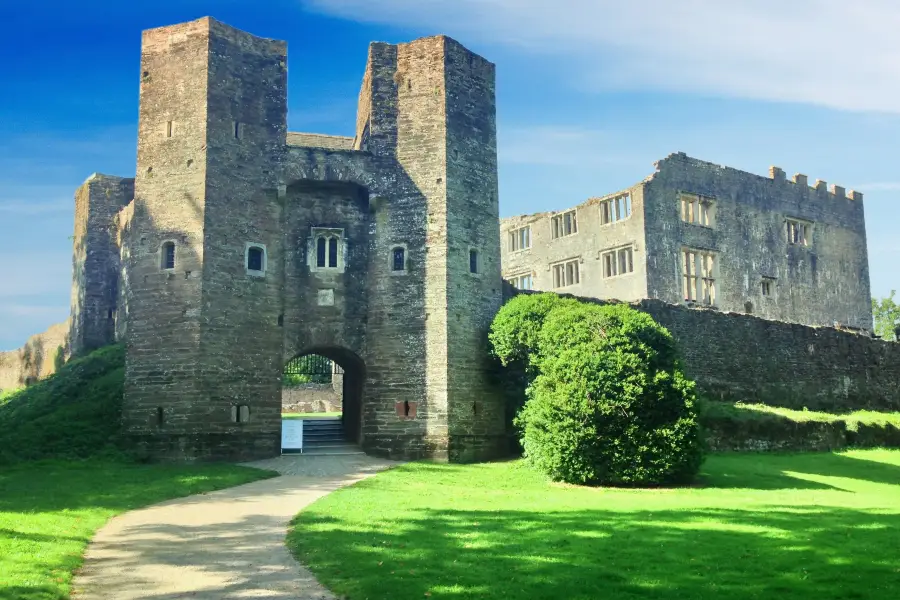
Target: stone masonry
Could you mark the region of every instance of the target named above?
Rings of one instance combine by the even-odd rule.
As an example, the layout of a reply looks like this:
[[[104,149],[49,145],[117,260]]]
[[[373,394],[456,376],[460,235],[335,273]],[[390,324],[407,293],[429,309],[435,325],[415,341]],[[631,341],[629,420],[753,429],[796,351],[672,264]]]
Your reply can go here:
[[[862,194],[818,181],[810,188],[804,174],[787,181],[784,171],[774,166],[766,178],[675,153],[656,164],[657,172],[633,187],[557,212],[512,217],[502,220],[503,276],[517,287],[628,301],[649,298],[757,315],[769,319],[816,326],[838,325],[867,331],[872,329],[871,299]],[[576,229],[553,232],[554,221],[574,215]],[[571,269],[573,277],[560,281],[556,274],[556,264]],[[609,220],[606,210],[625,208]],[[518,242],[525,237],[528,248]]]
[[[364,75],[354,138],[287,132],[287,48],[283,42],[255,37],[209,18],[143,32],[137,170],[134,180],[94,174],[77,193],[72,324],[73,350],[77,353],[120,339],[127,344],[124,431],[152,456],[181,460],[266,457],[280,453],[283,364],[293,358],[315,352],[343,366],[343,415],[347,436],[370,453],[401,458],[433,457],[465,462],[497,456],[506,450],[503,404],[484,363],[487,329],[501,302],[494,65],[443,35],[402,44],[372,43]]]
[[[123,432],[151,457],[173,460],[252,459],[280,454],[283,366],[296,357],[319,354],[342,366],[343,375],[334,381],[347,437],[369,453],[389,457],[475,461],[507,454],[508,403],[487,359],[487,330],[502,301],[522,289],[552,290],[586,297],[632,301],[672,331],[682,350],[686,369],[707,397],[836,410],[858,407],[897,411],[899,345],[869,338],[872,322],[862,195],[797,175],[789,182],[777,167],[766,178],[676,154],[657,163],[657,172],[631,188],[558,212],[499,219],[494,65],[443,35],[401,44],[371,43],[361,85],[354,137],[287,132],[287,49],[284,42],[256,37],[208,18],[143,32],[141,64],[137,169],[134,179],[94,174],[76,192],[71,320],[33,339],[20,351],[0,354],[0,387],[16,387],[52,372],[59,359],[117,341],[126,343]]]

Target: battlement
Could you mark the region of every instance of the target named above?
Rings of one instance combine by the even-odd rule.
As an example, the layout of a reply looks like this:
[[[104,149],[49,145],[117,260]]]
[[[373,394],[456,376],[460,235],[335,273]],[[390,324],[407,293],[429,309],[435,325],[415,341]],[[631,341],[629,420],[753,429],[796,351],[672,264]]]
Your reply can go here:
[[[783,184],[789,186],[796,186],[800,189],[806,188],[819,196],[837,200],[841,199],[862,202],[863,193],[852,190],[847,191],[843,186],[835,185],[828,186],[825,180],[816,179],[814,185],[810,186],[808,182],[808,176],[798,172],[788,181],[785,171],[777,166],[769,166],[768,177],[762,176],[730,167],[690,157],[685,152],[676,152],[653,164],[658,173],[666,162],[689,163],[694,166],[738,173],[768,180],[777,184]],[[648,180],[652,179],[652,174]]]

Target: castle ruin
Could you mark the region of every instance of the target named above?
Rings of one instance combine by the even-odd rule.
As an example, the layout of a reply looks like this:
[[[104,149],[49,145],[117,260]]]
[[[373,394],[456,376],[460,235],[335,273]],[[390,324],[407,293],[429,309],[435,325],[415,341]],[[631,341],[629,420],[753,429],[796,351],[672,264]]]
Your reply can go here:
[[[657,172],[632,188],[553,213],[499,219],[494,65],[445,35],[400,44],[371,43],[361,89],[354,137],[287,132],[287,47],[207,18],[143,32],[136,177],[93,174],[76,192],[72,308],[64,344],[58,327],[30,340],[23,352],[0,355],[0,386],[13,379],[21,384],[45,375],[60,356],[58,345],[74,356],[120,340],[127,347],[122,431],[132,443],[155,458],[175,460],[248,459],[278,455],[280,448],[283,368],[294,359],[314,354],[335,361],[343,372],[343,425],[346,436],[368,453],[397,458],[488,459],[508,453],[508,406],[487,358],[487,328],[501,305],[517,288],[551,290],[600,299],[633,301],[674,333],[688,372],[708,398],[764,402],[797,408],[898,410],[900,346],[873,339],[862,195],[820,182],[811,188],[802,174],[789,181],[777,167],[765,178],[675,154],[657,163]]]

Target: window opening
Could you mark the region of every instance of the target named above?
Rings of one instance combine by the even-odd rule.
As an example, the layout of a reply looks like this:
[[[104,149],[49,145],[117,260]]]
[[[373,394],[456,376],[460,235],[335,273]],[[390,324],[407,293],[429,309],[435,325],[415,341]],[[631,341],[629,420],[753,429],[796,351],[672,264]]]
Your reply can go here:
[[[571,210],[564,213],[551,217],[551,222],[552,238],[555,239],[577,233],[577,225],[576,210]]]
[[[522,275],[514,276],[508,280],[511,285],[516,288],[522,290],[533,290],[533,274],[522,274]]]
[[[338,259],[338,241],[336,237],[331,237],[328,241],[328,266],[331,268],[336,268]]]
[[[251,271],[263,271],[264,260],[263,255],[263,249],[256,246],[252,246],[248,249],[247,256],[247,269]]]
[[[716,301],[715,274],[716,270],[716,256],[712,252],[690,249],[683,249],[681,258],[683,279],[683,296],[686,301],[694,301],[709,305],[714,305]]]
[[[175,269],[175,243],[170,241],[164,243],[162,247],[162,258],[161,267],[164,269]]]
[[[401,247],[395,247],[392,252],[392,271],[405,271],[405,249]]]
[[[630,194],[625,194],[600,202],[600,211],[601,225],[605,225],[617,222],[628,218],[631,214],[632,210],[632,206]]]
[[[242,125],[240,122],[236,121],[233,124],[233,135],[235,139],[239,139],[241,138],[242,130]]]
[[[681,215],[682,222],[708,227],[714,227],[714,199],[702,196],[696,194],[680,193]]]
[[[606,252],[602,254],[603,274],[604,278],[612,277],[625,274],[632,273],[634,269],[633,258],[633,248],[629,246]]]
[[[787,239],[789,244],[793,245],[808,246],[810,241],[810,225],[804,222],[787,219],[786,223]]]
[[[559,288],[566,287],[580,283],[579,262],[578,258],[554,265],[553,264],[554,287]]]
[[[470,273],[477,274],[478,272],[478,251],[474,249],[470,249],[469,254],[469,265]]]
[[[530,226],[520,227],[509,232],[509,251],[516,251],[528,249],[531,247],[530,233]]]

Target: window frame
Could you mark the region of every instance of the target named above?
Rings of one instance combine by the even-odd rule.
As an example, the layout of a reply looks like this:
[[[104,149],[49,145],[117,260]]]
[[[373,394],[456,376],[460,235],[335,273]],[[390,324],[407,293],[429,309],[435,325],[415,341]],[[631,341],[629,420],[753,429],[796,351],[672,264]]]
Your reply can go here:
[[[813,231],[814,231],[813,223],[807,220],[791,217],[785,217],[784,224],[785,238],[789,246],[802,247],[807,248],[812,246]],[[800,232],[799,236],[791,236],[792,230],[792,225],[795,231]],[[799,241],[793,241],[795,237]]]
[[[467,271],[469,275],[481,277],[483,270],[483,258],[480,249],[474,246],[469,246],[467,254],[468,262]],[[474,266],[476,270],[472,271],[473,263],[474,258]]]
[[[534,272],[527,272],[511,276],[507,280],[508,283],[517,289],[526,291],[530,291],[534,290]],[[522,285],[526,279],[526,277],[530,286],[526,287]]]
[[[582,261],[580,257],[576,257],[553,263],[549,266],[552,276],[552,281],[553,289],[561,289],[581,284],[581,272],[580,265]]]
[[[531,249],[531,225],[529,224],[510,229],[508,232],[508,248],[510,252],[522,252]]]
[[[572,208],[550,216],[551,234],[551,241],[578,234],[578,223],[577,208]],[[571,217],[568,221],[570,231],[566,233],[566,227],[567,221],[566,217]]]
[[[606,279],[628,276],[634,274],[634,244],[629,244],[608,249],[601,251],[599,257],[601,261],[602,277]],[[626,270],[622,270],[623,255],[625,262]]]
[[[175,239],[166,239],[161,242],[159,252],[159,267],[161,271],[167,272],[171,272],[175,270],[178,263],[177,251],[178,245]],[[172,247],[172,266],[167,266],[167,247]]]
[[[409,253],[406,244],[392,244],[388,256],[388,269],[391,274],[395,276],[404,275],[408,274],[408,257]],[[395,252],[400,249],[403,253],[403,262],[402,269],[398,270],[395,269]]]
[[[679,205],[679,217],[682,223],[712,229],[716,227],[717,207],[717,201],[715,197],[705,195],[691,192],[686,192],[682,191],[678,193]]]
[[[246,242],[244,252],[244,262],[245,272],[249,275],[255,277],[265,277],[267,272],[268,262],[268,255],[266,245],[258,242]],[[251,249],[259,249],[261,252],[261,270],[250,269],[250,253]]]
[[[606,226],[613,225],[622,221],[629,219],[633,213],[633,203],[630,191],[609,197],[600,201],[598,205],[598,210],[601,226]],[[621,212],[620,209],[620,201],[621,203]],[[623,217],[620,213],[624,213]]]
[[[716,284],[719,278],[719,255],[715,250],[690,247],[681,247],[679,254],[679,269],[681,276],[681,292],[683,302],[694,303],[713,307],[717,307],[717,288]]]
[[[307,263],[311,272],[334,273],[344,273],[346,266],[346,254],[344,229],[340,228],[320,227],[311,227],[308,245],[308,258]],[[324,245],[324,265],[319,265],[319,250],[320,240]]]

